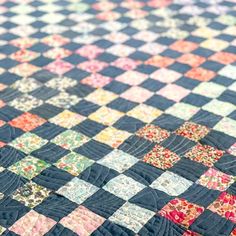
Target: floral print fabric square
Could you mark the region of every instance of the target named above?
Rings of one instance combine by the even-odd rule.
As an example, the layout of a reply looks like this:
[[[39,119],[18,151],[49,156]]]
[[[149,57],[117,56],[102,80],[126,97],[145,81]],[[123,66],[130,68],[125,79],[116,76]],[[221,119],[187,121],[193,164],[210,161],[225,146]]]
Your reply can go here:
[[[176,154],[165,148],[159,145],[155,145],[155,147],[148,153],[144,156],[143,161],[161,169],[167,169],[171,167],[177,162],[180,160],[180,157]]]
[[[191,150],[187,153],[186,152],[185,156],[192,160],[202,163],[207,166],[211,168],[214,164],[216,162],[221,158],[224,153],[224,151],[220,150],[218,150],[210,146],[206,145],[202,145],[198,144]]]
[[[147,125],[139,130],[138,129],[137,135],[146,139],[153,142],[159,143],[165,139],[169,137],[170,133],[166,130],[160,128],[160,127],[149,124],[151,125]]]
[[[234,177],[226,174],[213,168],[210,168],[203,174],[197,182],[198,183],[210,189],[213,189],[221,191],[225,191],[234,181]]]
[[[204,210],[204,208],[195,204],[189,202],[183,199],[177,198],[176,198],[172,200],[166,205],[158,212],[161,216],[165,217],[170,220],[187,228],[192,224],[195,220]]]

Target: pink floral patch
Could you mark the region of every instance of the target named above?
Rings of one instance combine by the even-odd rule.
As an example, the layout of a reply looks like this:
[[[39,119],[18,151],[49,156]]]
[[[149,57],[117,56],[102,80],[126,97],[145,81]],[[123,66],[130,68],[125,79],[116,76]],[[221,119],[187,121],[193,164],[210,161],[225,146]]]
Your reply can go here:
[[[73,68],[73,65],[69,63],[62,60],[57,60],[53,62],[46,66],[45,69],[46,69],[52,72],[53,73],[57,74],[62,75],[67,72]]]
[[[46,37],[42,39],[42,42],[50,46],[55,47],[59,47],[70,42],[70,40],[69,39],[64,37],[60,35],[54,34],[55,35],[51,35]]]
[[[67,216],[63,218],[60,222],[62,225],[70,229],[74,232],[81,236],[88,236],[93,232],[101,225],[102,225],[105,220],[104,218],[94,213],[83,206],[80,206]]]
[[[96,74],[91,74],[91,75],[87,77],[82,80],[81,81],[82,84],[86,84],[95,88],[100,88],[106,85],[112,81],[112,79],[110,77],[104,76],[100,74],[94,73]]]
[[[26,214],[13,224],[14,225],[10,227],[10,230],[19,235],[24,236],[41,236],[48,232],[56,223],[55,221],[50,218],[46,217],[45,216],[40,214],[33,210],[32,210]]]
[[[225,191],[234,181],[234,177],[226,174],[213,168],[210,168],[203,174],[197,182],[197,183],[210,189],[213,189],[221,191]]]
[[[137,86],[133,86],[135,87],[132,87],[124,92],[121,96],[122,97],[128,100],[132,100],[131,101],[140,103],[144,102],[153,95],[153,93],[146,89],[145,89]]]
[[[91,60],[96,58],[99,55],[104,52],[104,49],[97,47],[99,46],[93,45],[86,45],[82,47],[75,52],[84,57],[86,57]]]
[[[108,64],[107,63],[96,60],[89,60],[91,61],[86,61],[78,65],[78,69],[79,68],[83,70],[87,71],[91,73],[95,73],[100,71],[104,69],[104,68],[108,66]]]
[[[140,63],[139,61],[135,61],[135,60],[129,58],[123,57],[124,58],[119,58],[110,64],[113,66],[120,68],[124,70],[132,70],[136,68]]]

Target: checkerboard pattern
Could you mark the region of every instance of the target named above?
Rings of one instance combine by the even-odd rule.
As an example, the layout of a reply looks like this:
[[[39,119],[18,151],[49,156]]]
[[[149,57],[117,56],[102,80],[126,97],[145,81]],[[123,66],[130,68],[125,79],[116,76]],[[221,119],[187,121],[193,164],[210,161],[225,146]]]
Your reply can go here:
[[[7,236],[13,235],[30,236],[76,236],[236,236],[236,41],[236,0],[49,0],[0,0],[0,234]]]

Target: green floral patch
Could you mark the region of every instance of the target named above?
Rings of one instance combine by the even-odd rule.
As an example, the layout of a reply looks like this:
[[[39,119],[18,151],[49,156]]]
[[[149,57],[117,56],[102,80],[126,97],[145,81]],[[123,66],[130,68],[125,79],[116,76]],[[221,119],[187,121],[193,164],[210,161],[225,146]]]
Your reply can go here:
[[[71,150],[76,148],[82,145],[86,142],[89,141],[89,138],[82,134],[75,131],[69,130],[66,131],[62,133],[57,136],[52,140],[50,141],[66,149],[70,149]]]
[[[9,145],[10,145],[16,148],[17,149],[22,151],[28,154],[37,149],[38,149],[47,143],[47,140],[45,140],[36,135],[32,133],[26,133],[12,141]]]
[[[41,203],[45,198],[49,196],[50,191],[43,187],[38,185],[37,184],[33,182],[28,182],[30,183],[27,183],[23,186],[15,191],[13,195],[12,194],[12,198],[31,208],[33,208],[37,205]]]
[[[59,160],[56,164],[57,167],[66,171],[76,176],[80,174],[81,172],[94,163],[94,161],[87,158],[83,156],[73,152],[70,153]]]
[[[15,163],[14,165],[10,166],[9,170],[28,179],[31,179],[37,175],[42,171],[51,165],[49,164],[44,161],[31,156],[28,156]]]

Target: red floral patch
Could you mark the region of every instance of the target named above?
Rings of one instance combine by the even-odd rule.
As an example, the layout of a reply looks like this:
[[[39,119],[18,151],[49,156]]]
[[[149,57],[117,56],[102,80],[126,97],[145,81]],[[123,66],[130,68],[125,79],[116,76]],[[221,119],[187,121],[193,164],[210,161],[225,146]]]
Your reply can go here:
[[[177,41],[170,46],[171,49],[177,51],[184,53],[187,53],[192,51],[196,49],[197,47],[198,49],[198,44],[191,42],[182,40],[178,40],[180,41]]]
[[[147,60],[145,63],[146,64],[158,67],[163,68],[167,67],[174,63],[174,59],[168,57],[164,57],[159,55],[155,55],[157,56],[154,56]]]
[[[232,53],[224,52],[218,52],[216,53],[209,58],[211,60],[216,61],[223,64],[230,64],[236,61],[236,55]]]
[[[209,167],[212,167],[214,163],[220,159],[224,153],[224,151],[216,149],[212,147],[211,146],[198,144],[198,145],[194,146],[192,150],[185,154],[185,156],[194,161],[200,162]]]
[[[160,127],[150,124],[138,130],[137,135],[146,139],[150,141],[159,143],[160,142],[169,137],[169,132],[165,130],[160,128]]]
[[[195,204],[191,203],[186,200],[178,198],[176,198],[172,200],[166,205],[158,212],[161,216],[165,217],[170,220],[187,228],[192,224],[195,220],[204,210],[204,208]]]
[[[155,145],[153,149],[148,153],[145,155],[143,161],[161,169],[167,169],[173,166],[176,162],[180,160],[180,157],[176,154],[165,148],[159,145]]]
[[[182,136],[183,136],[191,140],[196,141],[197,141],[206,136],[210,130],[206,127],[192,122],[185,122],[180,128],[175,131],[176,134]]]
[[[189,54],[184,54],[176,60],[179,62],[185,64],[187,64],[192,67],[197,67],[206,61],[206,59],[205,58],[194,54],[188,53]]]

